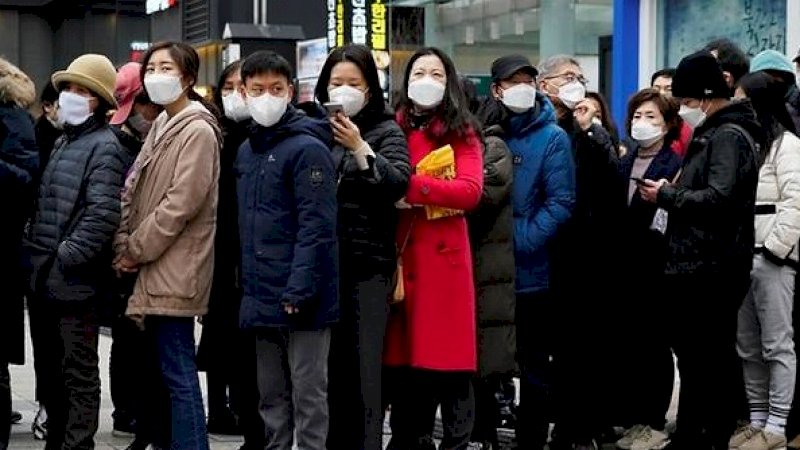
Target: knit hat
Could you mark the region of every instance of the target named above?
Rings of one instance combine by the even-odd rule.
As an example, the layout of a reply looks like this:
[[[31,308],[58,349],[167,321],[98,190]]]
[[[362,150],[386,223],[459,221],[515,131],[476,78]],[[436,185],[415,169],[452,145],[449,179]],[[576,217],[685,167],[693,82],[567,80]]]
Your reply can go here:
[[[117,107],[117,102],[114,96],[114,91],[116,76],[116,71],[110,60],[106,56],[95,54],[86,54],[77,58],[64,70],[56,72],[52,75],[52,83],[61,91],[63,84],[70,82],[80,85],[88,89],[105,100],[114,107]]]
[[[142,85],[140,75],[142,65],[133,61],[122,66],[117,73],[115,89],[115,96],[119,106],[110,121],[110,124],[115,125],[123,124],[128,119],[136,97],[142,90]]]
[[[772,70],[776,71],[787,72],[794,76],[794,67],[788,57],[781,53],[772,49],[768,49],[761,52],[752,59],[750,63],[750,71],[753,72],[765,70]]]
[[[727,85],[721,68],[717,59],[709,51],[701,51],[685,57],[681,60],[676,70],[672,85],[672,93],[674,97],[681,98],[705,99],[712,98],[730,98],[730,89]]]

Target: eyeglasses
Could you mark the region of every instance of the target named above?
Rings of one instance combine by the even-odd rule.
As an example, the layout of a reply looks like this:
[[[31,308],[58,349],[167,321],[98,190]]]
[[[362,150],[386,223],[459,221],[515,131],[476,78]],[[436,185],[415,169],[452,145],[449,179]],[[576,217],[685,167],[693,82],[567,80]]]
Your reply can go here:
[[[584,85],[584,86],[588,84],[589,80],[582,75],[578,75],[571,72],[564,73],[544,78],[545,80],[558,79],[556,78],[564,79],[566,84],[572,83],[577,81]]]

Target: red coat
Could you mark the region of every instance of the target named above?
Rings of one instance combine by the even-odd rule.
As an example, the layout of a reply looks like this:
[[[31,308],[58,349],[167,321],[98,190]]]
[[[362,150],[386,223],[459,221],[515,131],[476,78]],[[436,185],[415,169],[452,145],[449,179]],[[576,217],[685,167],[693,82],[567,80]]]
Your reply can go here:
[[[454,216],[428,221],[422,207],[402,211],[398,232],[398,246],[402,245],[414,216],[409,240],[403,256],[406,300],[392,310],[388,323],[384,354],[384,364],[444,371],[474,371],[477,365],[476,336],[476,312],[471,253],[465,216]],[[482,190],[482,145],[473,131],[465,137],[443,136],[441,123],[434,123],[425,130],[406,129],[412,168],[427,154],[449,143],[454,148],[456,179],[448,181],[412,174],[406,198],[408,203],[416,205],[435,205],[469,211],[478,205]],[[402,125],[402,113],[397,116]]]
[[[677,139],[672,142],[671,148],[673,151],[675,153],[682,158],[685,157],[689,145],[692,139],[693,131],[691,127],[687,123],[682,121],[679,135]]]

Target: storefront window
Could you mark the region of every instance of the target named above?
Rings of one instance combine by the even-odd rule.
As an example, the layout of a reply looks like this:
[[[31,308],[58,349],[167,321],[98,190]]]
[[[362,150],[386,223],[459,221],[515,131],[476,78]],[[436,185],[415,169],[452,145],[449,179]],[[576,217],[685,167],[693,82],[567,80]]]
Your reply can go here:
[[[520,53],[528,57],[536,64],[541,58],[561,53],[577,56],[583,65],[591,82],[590,89],[596,89],[599,76],[598,51],[600,37],[611,35],[613,15],[612,0],[397,0],[392,2],[392,6],[413,6],[425,8],[425,44],[440,47],[453,57],[457,67],[461,73],[479,77],[488,75],[491,62],[503,54]]]

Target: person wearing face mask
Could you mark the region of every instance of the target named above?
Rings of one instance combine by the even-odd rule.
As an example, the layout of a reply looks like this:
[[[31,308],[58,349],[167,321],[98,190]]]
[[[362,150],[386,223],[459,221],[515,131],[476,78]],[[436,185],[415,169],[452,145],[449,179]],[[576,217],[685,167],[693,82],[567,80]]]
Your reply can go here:
[[[411,165],[417,168],[411,175],[405,198],[397,203],[400,215],[396,244],[400,251],[405,299],[391,308],[383,359],[392,380],[386,388],[391,405],[392,448],[425,448],[431,441],[437,406],[441,405],[444,434],[442,448],[465,449],[469,443],[474,420],[474,398],[471,381],[477,366],[477,344],[475,292],[470,244],[465,214],[476,208],[481,200],[483,178],[482,147],[475,121],[467,109],[467,102],[451,59],[438,48],[425,48],[416,52],[408,62],[396,118],[408,140]],[[448,146],[453,151],[452,178],[440,178],[421,173],[419,163],[428,155],[437,150],[447,151]],[[430,214],[448,207],[447,213]]]
[[[217,229],[214,246],[215,250],[214,271],[208,313],[202,318],[202,332],[197,355],[198,370],[206,372],[208,407],[208,432],[214,434],[244,435],[242,450],[263,449],[264,425],[258,413],[258,394],[257,387],[254,337],[239,328],[239,313],[241,297],[241,285],[239,274],[241,270],[236,188],[236,178],[234,164],[239,148],[249,134],[250,116],[244,97],[243,85],[240,75],[241,61],[235,61],[222,70],[214,96],[214,103],[224,115],[220,120],[224,138],[220,156],[219,201],[217,209]]]
[[[42,112],[36,122],[35,128],[37,144],[40,154],[40,173],[43,173],[55,145],[56,140],[63,134],[63,123],[59,122],[57,113],[58,107],[58,99],[59,93],[51,82],[47,82],[40,95],[39,100],[41,104]]]
[[[384,101],[377,70],[370,49],[361,45],[350,45],[332,50],[318,78],[316,96],[320,103],[332,102],[342,104],[343,111],[329,118],[334,134],[333,158],[337,168],[338,228],[340,247],[340,322],[333,327],[329,360],[329,396],[330,428],[326,447],[331,450],[344,449],[379,450],[383,448],[382,375],[382,356],[387,314],[386,300],[391,294],[391,279],[395,269],[396,259],[395,239],[398,214],[393,204],[405,195],[410,172],[407,143],[404,135]]]
[[[174,42],[162,42],[152,45],[143,58],[140,78],[150,99],[165,108],[152,125],[137,158],[127,176],[122,194],[122,219],[114,241],[114,267],[120,276],[136,274],[132,294],[128,300],[126,314],[143,331],[138,349],[140,354],[136,436],[128,449],[169,448],[176,450],[208,450],[204,408],[195,359],[194,318],[206,314],[211,287],[214,255],[213,244],[218,193],[220,133],[213,105],[206,105],[193,88],[198,79],[199,55],[190,45]]]
[[[613,296],[617,253],[613,245],[619,232],[618,219],[624,210],[624,199],[618,195],[618,151],[608,131],[597,122],[599,110],[592,99],[586,97],[585,80],[580,64],[573,57],[558,55],[543,60],[538,67],[537,85],[542,93],[546,93],[555,107],[558,124],[570,137],[575,165],[575,202],[571,218],[562,225],[550,246],[550,290],[554,304],[559,305],[552,318],[557,330],[567,326],[573,331],[569,339],[559,346],[559,354],[554,359],[556,363],[555,389],[562,394],[557,404],[555,436],[558,444],[573,445],[578,449],[594,449],[605,419],[598,416],[596,406],[604,387],[600,375],[588,381],[582,375],[587,367],[600,367],[607,363],[602,350],[610,347],[602,341],[610,336],[600,328],[609,312],[598,299]],[[576,283],[576,279],[588,282]]]
[[[329,120],[311,118],[290,104],[294,91],[291,67],[283,57],[271,51],[259,51],[247,57],[241,67],[248,109],[254,121],[249,137],[241,146],[235,163],[242,262],[241,276],[243,292],[240,315],[240,327],[255,334],[259,409],[265,428],[265,448],[291,450],[295,441],[298,448],[320,450],[325,449],[329,422],[327,369],[332,327],[339,319],[339,267],[337,234],[337,175],[331,151],[333,137]]]
[[[480,351],[481,373],[498,367],[490,361],[503,361],[502,355],[507,354],[512,365],[504,370],[512,372],[515,354],[521,370],[521,395],[517,420],[517,443],[522,448],[542,448],[547,441],[549,422],[547,415],[551,370],[550,357],[553,353],[550,324],[552,320],[553,304],[549,292],[549,256],[547,247],[561,225],[569,218],[575,195],[574,165],[569,137],[556,123],[556,115],[552,103],[535,88],[536,70],[523,55],[508,55],[495,60],[492,65],[492,99],[485,103],[479,114],[485,129],[484,134],[500,137],[510,148],[513,176],[507,206],[508,213],[513,212],[506,234],[514,236],[511,256],[511,296],[506,298],[502,291],[482,289],[480,275],[478,302],[505,303],[501,306],[479,308],[485,315],[492,311],[503,316],[487,318],[486,322],[496,325],[509,318],[512,325],[517,324],[511,333],[510,348],[492,342],[505,334],[486,331]],[[503,260],[499,255],[479,259],[484,262],[476,267],[476,274],[494,274],[498,271],[481,265],[494,265]],[[492,233],[504,233],[500,228],[502,213],[498,214]],[[483,255],[483,245],[475,249],[476,255]],[[492,180],[486,176],[484,191]],[[496,430],[492,440],[497,447]],[[484,411],[478,410],[479,423]]]
[[[8,450],[11,424],[19,422],[22,418],[19,412],[12,411],[12,396],[10,383],[9,364],[21,364],[25,363],[24,269],[21,263],[21,247],[24,229],[35,195],[35,189],[39,171],[33,119],[25,109],[31,106],[36,98],[35,85],[28,76],[7,60],[0,58],[0,189],[3,193],[3,220],[0,224],[0,282],[4,288],[0,307],[0,395],[0,450]]]
[[[683,58],[678,67],[673,82],[673,95],[681,101],[680,115],[695,131],[678,179],[645,180],[638,188],[641,197],[659,207],[653,228],[665,231],[668,248],[665,283],[670,304],[668,321],[672,324],[671,346],[677,357],[681,380],[680,403],[676,429],[668,449],[696,449],[725,448],[734,430],[740,406],[744,404],[744,392],[739,361],[734,349],[738,310],[749,288],[754,246],[754,206],[758,172],[756,142],[762,142],[763,132],[748,101],[730,101],[728,88],[718,61],[709,52],[699,52]]]
[[[64,137],[59,139],[42,177],[36,211],[30,224],[25,247],[31,270],[29,280],[30,300],[44,315],[37,325],[45,335],[40,342],[48,347],[45,360],[37,362],[46,378],[43,382],[45,404],[48,417],[46,449],[84,449],[93,447],[100,405],[100,382],[97,349],[101,301],[110,296],[111,264],[111,243],[120,218],[119,196],[129,158],[106,121],[108,111],[117,105],[114,93],[116,72],[110,61],[103,55],[88,54],[76,58],[66,69],[53,74],[52,82],[60,92],[58,114],[64,125]]]
[[[663,272],[665,247],[666,243],[662,234],[650,229],[657,206],[643,200],[638,194],[640,179],[673,179],[680,169],[681,159],[670,147],[680,134],[680,121],[677,101],[660,93],[657,89],[647,88],[635,94],[629,102],[626,124],[627,134],[634,140],[620,164],[620,173],[623,183],[618,195],[625,197],[627,207],[621,218],[621,235],[617,252],[621,252],[622,284],[614,303],[613,325],[608,328],[618,343],[614,347],[619,353],[609,356],[616,359],[612,371],[615,388],[611,389],[619,416],[616,423],[625,427],[626,431],[617,444],[617,449],[652,450],[665,445],[669,436],[664,432],[666,415],[672,396],[674,371],[672,353],[669,345],[667,324],[663,319],[669,300],[662,295],[664,285]]]
[[[739,311],[737,349],[742,359],[750,413],[750,423],[739,429],[730,440],[730,449],[763,450],[786,448],[787,443],[785,430],[794,395],[796,372],[796,357],[793,340],[792,312],[798,254],[797,244],[800,239],[800,142],[785,103],[786,83],[764,71],[755,71],[740,78],[735,98],[748,98],[752,104],[765,136],[758,153],[759,179],[756,195],[755,228],[755,250],[750,289]]]

